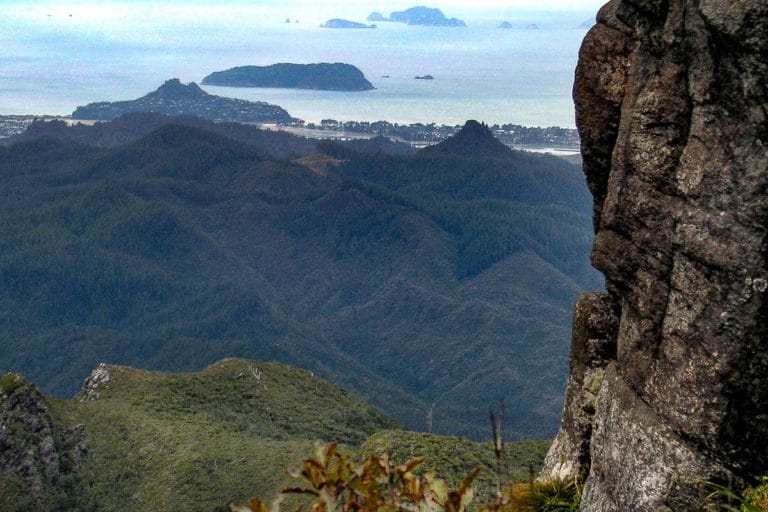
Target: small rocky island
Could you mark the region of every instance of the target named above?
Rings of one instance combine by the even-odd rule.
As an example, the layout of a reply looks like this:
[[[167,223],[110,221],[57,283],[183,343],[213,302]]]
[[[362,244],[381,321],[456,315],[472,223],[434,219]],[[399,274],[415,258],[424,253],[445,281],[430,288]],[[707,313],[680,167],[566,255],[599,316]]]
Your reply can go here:
[[[375,24],[369,25],[344,19],[337,19],[331,19],[322,24],[321,28],[348,29],[374,29],[378,27]]]
[[[203,79],[202,84],[207,85],[235,87],[254,87],[287,88],[337,91],[364,91],[374,89],[373,85],[369,82],[358,68],[350,64],[338,63],[296,64],[284,63],[267,66],[244,66],[232,68],[228,70],[211,73]]]
[[[130,112],[152,112],[170,115],[192,115],[218,121],[247,122],[292,124],[301,121],[291,117],[289,113],[281,107],[263,102],[255,102],[212,95],[205,92],[195,83],[183,84],[176,78],[167,81],[155,91],[135,100],[91,103],[85,106],[78,106],[72,115],[74,119],[108,121]]]
[[[385,16],[378,12],[373,12],[367,17],[367,21],[380,22],[388,22],[389,18],[385,17]]]
[[[460,27],[466,27],[466,23],[460,19],[454,18],[447,18],[440,9],[419,6],[400,11],[392,12],[388,18],[377,12],[372,13],[367,17],[368,21],[372,21],[383,22],[387,21],[404,23],[408,25],[429,26]]]

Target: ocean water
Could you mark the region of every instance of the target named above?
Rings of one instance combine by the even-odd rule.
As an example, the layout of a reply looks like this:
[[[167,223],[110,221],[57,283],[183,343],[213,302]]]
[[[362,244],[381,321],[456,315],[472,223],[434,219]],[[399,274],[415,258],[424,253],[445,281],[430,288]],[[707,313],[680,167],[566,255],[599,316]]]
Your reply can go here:
[[[316,123],[323,119],[459,124],[468,119],[535,126],[575,126],[571,92],[578,48],[587,30],[580,26],[589,13],[554,14],[529,12],[515,18],[513,13],[506,14],[515,28],[496,29],[501,19],[488,16],[469,20],[467,28],[414,27],[380,22],[375,30],[320,29],[318,21],[324,13],[272,8],[210,11],[207,6],[145,3],[83,8],[28,4],[27,8],[0,6],[0,114],[69,114],[78,106],[91,102],[133,99],[152,91],[170,77],[199,83],[207,73],[243,65],[266,65],[278,62],[347,62],[360,68],[377,89],[364,92],[343,92],[205,87],[212,94],[264,101],[280,105],[296,117]],[[433,74],[435,80],[414,80],[415,75]]]

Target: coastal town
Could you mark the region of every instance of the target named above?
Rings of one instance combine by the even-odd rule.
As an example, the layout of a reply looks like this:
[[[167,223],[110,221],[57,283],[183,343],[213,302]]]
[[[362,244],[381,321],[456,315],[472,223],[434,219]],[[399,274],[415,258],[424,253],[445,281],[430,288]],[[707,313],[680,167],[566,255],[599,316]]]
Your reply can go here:
[[[306,122],[299,120],[294,120],[289,123],[267,124],[262,127],[273,129],[281,129],[312,138],[358,138],[372,136],[383,136],[419,147],[438,143],[455,134],[461,129],[461,125],[447,125],[432,123],[399,124],[386,121],[369,122],[365,121],[339,121],[331,119],[325,119],[318,123]],[[509,123],[501,125],[495,124],[488,127],[494,136],[502,142],[513,147],[544,147],[558,149],[577,150],[580,144],[578,133],[575,129],[556,127],[529,127]],[[23,132],[34,120],[61,120],[68,123],[87,122],[82,120],[75,120],[68,116],[0,115],[0,139],[14,136]]]
[[[66,118],[58,116],[46,116],[24,115],[2,115],[0,118],[0,139],[14,136],[23,133],[32,122],[36,120],[54,120],[58,119],[62,120]]]
[[[334,133],[365,134],[373,136],[379,135],[420,146],[438,143],[458,133],[463,125],[447,125],[432,123],[397,124],[386,121],[367,122],[363,121],[339,121],[332,119],[324,119],[319,124],[307,123],[303,126],[310,130],[323,131]],[[495,124],[488,126],[494,136],[502,142],[511,146],[536,146],[575,149],[579,147],[580,141],[577,130],[559,127],[529,127],[508,123],[503,125]]]

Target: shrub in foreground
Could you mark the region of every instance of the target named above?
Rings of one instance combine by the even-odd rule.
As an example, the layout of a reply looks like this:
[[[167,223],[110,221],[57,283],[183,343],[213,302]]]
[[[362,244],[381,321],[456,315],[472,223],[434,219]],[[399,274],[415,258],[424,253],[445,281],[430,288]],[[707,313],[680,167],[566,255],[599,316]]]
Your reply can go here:
[[[713,490],[708,497],[707,501],[717,507],[717,509],[729,512],[768,512],[768,477],[763,477],[761,486],[747,488],[742,495],[736,492],[729,487],[709,482],[706,484]]]
[[[581,488],[576,481],[566,482],[556,479],[545,482],[535,481],[511,484],[503,491],[501,508],[501,512],[575,512],[579,510],[581,495]]]
[[[338,449],[336,443],[317,448],[316,457],[304,460],[301,466],[288,474],[300,482],[300,486],[284,489],[272,504],[268,505],[258,499],[253,499],[247,504],[230,504],[232,512],[278,512],[281,501],[288,495],[306,495],[311,500],[310,509],[314,512],[465,512],[473,496],[472,483],[480,470],[471,471],[455,490],[448,490],[445,482],[430,475],[416,475],[412,471],[423,462],[423,458],[414,458],[401,465],[394,465],[386,454],[371,456],[362,463],[358,463]]]

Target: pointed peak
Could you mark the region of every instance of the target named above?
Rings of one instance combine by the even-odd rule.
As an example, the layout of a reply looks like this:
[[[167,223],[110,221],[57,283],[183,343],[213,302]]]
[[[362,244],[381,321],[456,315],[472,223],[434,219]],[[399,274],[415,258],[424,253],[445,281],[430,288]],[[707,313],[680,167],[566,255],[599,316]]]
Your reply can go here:
[[[177,78],[167,79],[165,83],[159,88],[165,88],[183,86],[183,85],[180,80],[180,79]]]
[[[185,85],[177,78],[167,80],[151,95],[159,95],[165,97],[184,97],[184,98],[205,96],[208,94],[200,88],[196,83],[192,82]]]
[[[475,120],[468,120],[456,136],[459,136],[491,139],[495,140],[495,139],[489,127],[484,123],[479,122]]]
[[[484,158],[507,158],[512,154],[512,150],[496,139],[488,126],[475,120],[468,120],[459,132],[438,144],[424,148],[418,153],[434,155],[438,154],[468,156]]]

